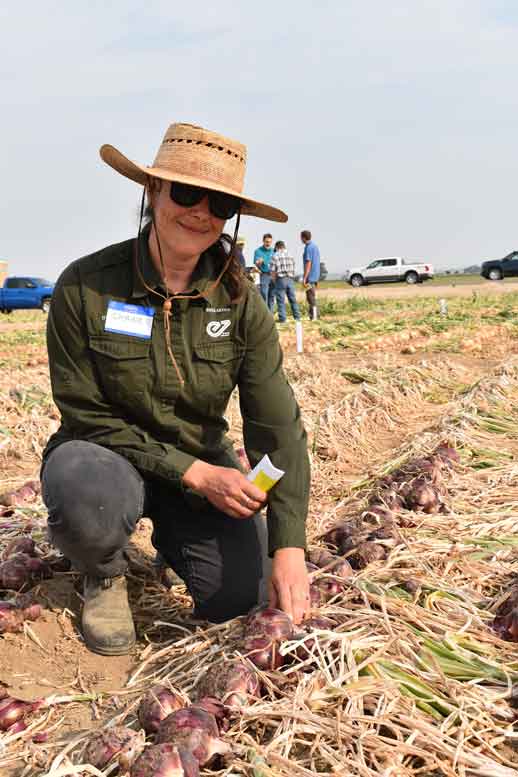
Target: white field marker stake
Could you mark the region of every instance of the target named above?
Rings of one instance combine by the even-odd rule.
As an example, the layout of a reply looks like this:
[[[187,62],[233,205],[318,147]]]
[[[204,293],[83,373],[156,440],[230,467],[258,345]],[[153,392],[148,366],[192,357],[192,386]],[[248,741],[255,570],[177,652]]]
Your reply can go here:
[[[295,322],[296,336],[296,343],[297,353],[303,353],[303,330],[302,321],[298,320]]]

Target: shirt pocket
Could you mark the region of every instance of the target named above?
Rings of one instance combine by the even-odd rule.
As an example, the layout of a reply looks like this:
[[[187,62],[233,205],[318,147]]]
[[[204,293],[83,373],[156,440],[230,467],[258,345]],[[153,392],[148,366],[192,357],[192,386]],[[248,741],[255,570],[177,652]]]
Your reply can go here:
[[[151,340],[144,340],[133,338],[98,336],[89,336],[89,344],[93,360],[96,366],[100,383],[106,397],[115,404],[125,406],[134,413],[136,409],[135,402],[143,403],[150,392],[152,381],[150,357]]]
[[[229,398],[237,382],[240,367],[244,353],[244,349],[232,342],[212,343],[195,345],[193,351],[193,368],[197,390],[196,395],[196,401],[202,403],[207,409],[209,413],[223,413]]]

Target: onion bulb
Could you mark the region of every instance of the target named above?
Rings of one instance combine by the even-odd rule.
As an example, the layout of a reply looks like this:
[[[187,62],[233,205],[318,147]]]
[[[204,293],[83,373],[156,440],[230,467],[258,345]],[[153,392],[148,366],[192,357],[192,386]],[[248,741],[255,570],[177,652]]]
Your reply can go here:
[[[179,747],[184,747],[192,753],[201,766],[210,765],[217,755],[223,755],[230,752],[230,746],[219,738],[219,730],[214,716],[202,708],[195,706],[191,706],[174,712],[162,721],[157,733],[157,743],[169,743]]]
[[[85,748],[84,757],[87,762],[99,769],[103,769],[116,758],[122,770],[127,771],[143,749],[145,740],[142,732],[137,732],[125,726],[114,726],[94,733]]]
[[[246,624],[246,634],[263,634],[275,640],[283,640],[291,638],[293,631],[293,624],[291,618],[284,612],[274,608],[267,607],[255,610],[249,617]]]
[[[353,569],[363,569],[369,564],[376,561],[384,560],[386,556],[384,548],[382,546],[375,543],[366,541],[359,544],[352,555],[349,557],[349,561]]]
[[[149,690],[141,700],[138,710],[138,718],[142,727],[147,734],[156,733],[162,720],[175,711],[185,706],[185,702],[178,694],[166,687],[161,685],[156,685]]]
[[[199,777],[198,761],[186,748],[178,748],[169,743],[160,743],[145,750],[134,763],[130,771],[130,777]]]
[[[255,672],[238,659],[232,659],[212,665],[198,682],[195,689],[195,697],[197,701],[205,697],[214,697],[226,705],[239,707],[247,705],[250,698],[260,698],[260,682]]]
[[[255,666],[264,671],[277,669],[285,663],[285,657],[281,656],[278,649],[278,641],[264,634],[249,634],[245,639],[243,647],[243,653]]]

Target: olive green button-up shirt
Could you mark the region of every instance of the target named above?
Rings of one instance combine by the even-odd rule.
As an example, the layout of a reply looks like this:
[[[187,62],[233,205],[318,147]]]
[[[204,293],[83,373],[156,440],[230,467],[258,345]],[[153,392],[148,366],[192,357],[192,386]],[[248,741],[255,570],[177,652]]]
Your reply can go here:
[[[304,547],[310,476],[306,437],[298,406],[282,368],[282,357],[274,320],[254,286],[247,284],[246,294],[235,304],[222,284],[211,290],[216,274],[209,251],[201,256],[193,278],[193,293],[206,291],[206,298],[173,300],[170,322],[170,344],[184,382],[183,387],[166,348],[161,296],[147,290],[141,278],[153,289],[158,288],[161,279],[151,261],[145,234],[140,244],[141,277],[134,267],[135,240],[125,241],[75,261],[65,269],[55,287],[48,321],[47,340],[53,397],[61,413],[61,427],[49,440],[43,458],[62,442],[78,439],[91,441],[123,455],[146,477],[162,479],[183,490],[182,476],[197,458],[216,465],[237,466],[223,416],[233,389],[238,386],[245,447],[253,467],[265,454],[286,473],[268,495],[269,553],[281,547]],[[151,308],[152,324],[150,337],[106,330],[106,319],[110,301]]]

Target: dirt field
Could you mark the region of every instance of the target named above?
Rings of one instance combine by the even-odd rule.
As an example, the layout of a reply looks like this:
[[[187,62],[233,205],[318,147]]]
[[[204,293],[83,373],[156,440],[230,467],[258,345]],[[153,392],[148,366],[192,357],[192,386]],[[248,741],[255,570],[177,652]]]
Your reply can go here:
[[[313,474],[309,528],[310,547],[338,519],[353,518],[363,511],[380,478],[405,460],[429,454],[443,440],[456,447],[462,459],[455,472],[444,473],[443,512],[428,516],[416,509],[394,543],[386,542],[387,558],[356,574],[346,592],[322,611],[336,619],[340,642],[324,636],[315,671],[272,672],[265,680],[268,691],[230,730],[236,761],[224,774],[277,775],[386,775],[391,777],[483,774],[516,775],[505,695],[517,671],[512,645],[496,638],[488,625],[495,602],[518,571],[518,562],[512,540],[518,524],[518,490],[514,460],[518,451],[518,287],[507,283],[470,286],[376,286],[359,289],[327,289],[321,295],[323,317],[304,326],[305,353],[296,354],[293,324],[280,326],[286,370],[302,410],[308,434]],[[31,699],[54,694],[71,699],[32,716],[34,730],[49,732],[48,742],[35,742],[27,732],[0,735],[0,773],[5,777],[88,773],[71,766],[82,762],[80,741],[92,730],[116,719],[135,725],[134,704],[153,682],[168,680],[188,693],[200,667],[240,648],[240,623],[205,630],[192,624],[189,597],[181,585],[168,590],[156,580],[151,564],[150,521],[142,521],[131,550],[130,592],[139,641],[131,656],[109,660],[86,651],[78,626],[81,601],[74,571],[58,571],[32,589],[45,614],[21,633],[0,635],[0,683],[18,698]],[[42,446],[60,421],[50,396],[44,341],[45,318],[41,313],[16,313],[0,322],[2,372],[0,379],[0,490],[5,492],[37,477]],[[19,534],[32,535],[43,558],[56,557],[45,538],[45,510],[38,497],[17,508],[0,510],[0,551]],[[434,639],[465,640],[456,650],[460,661],[476,655],[501,668],[502,677],[480,665],[467,685],[461,671],[427,659],[425,670],[417,657],[425,637],[416,637],[416,629]],[[426,596],[391,598],[391,588],[406,578],[417,578]],[[227,413],[235,445],[242,441],[237,399],[232,399]],[[416,695],[395,670],[396,665],[429,688]],[[440,316],[436,299],[449,298],[448,316]],[[0,589],[0,601],[11,593]]]
[[[474,295],[497,295],[515,293],[518,289],[518,283],[514,278],[500,282],[494,282],[482,280],[472,283],[457,283],[453,281],[444,284],[423,282],[422,284],[410,285],[402,283],[392,284],[376,284],[364,286],[355,289],[347,284],[342,288],[322,288],[321,294],[332,298],[345,299],[364,296],[369,299],[405,299],[412,300],[422,298],[434,297],[438,299],[454,297],[470,297]]]

